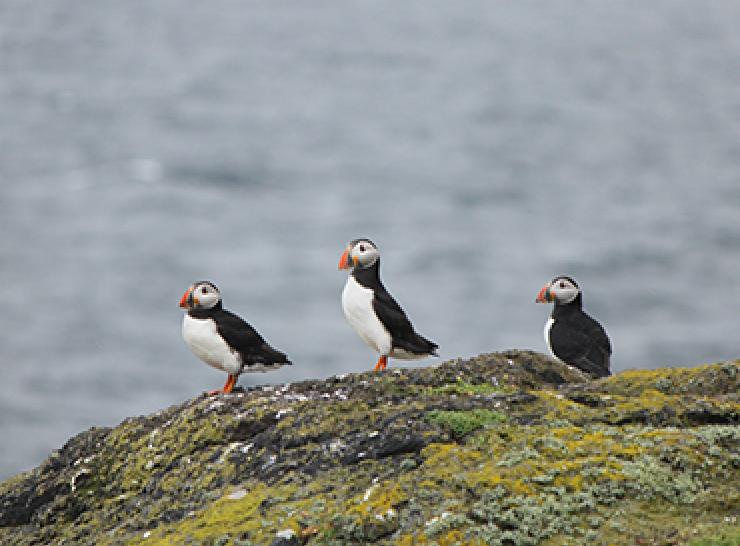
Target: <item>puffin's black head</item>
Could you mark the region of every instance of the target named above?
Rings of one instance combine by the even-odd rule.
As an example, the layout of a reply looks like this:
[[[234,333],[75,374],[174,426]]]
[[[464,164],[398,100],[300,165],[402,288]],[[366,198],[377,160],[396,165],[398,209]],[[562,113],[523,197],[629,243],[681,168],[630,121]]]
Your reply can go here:
[[[208,281],[199,281],[191,285],[181,298],[179,306],[186,309],[210,309],[218,305],[221,300],[221,294],[217,287],[212,283]]]
[[[542,288],[538,294],[536,300],[537,303],[542,303],[555,302],[556,305],[564,305],[573,302],[580,294],[580,290],[578,285],[575,280],[567,276],[558,276]]]
[[[364,268],[373,266],[378,260],[380,256],[377,247],[373,242],[366,238],[351,240],[340,258],[338,269],[347,269],[355,267],[362,267]]]

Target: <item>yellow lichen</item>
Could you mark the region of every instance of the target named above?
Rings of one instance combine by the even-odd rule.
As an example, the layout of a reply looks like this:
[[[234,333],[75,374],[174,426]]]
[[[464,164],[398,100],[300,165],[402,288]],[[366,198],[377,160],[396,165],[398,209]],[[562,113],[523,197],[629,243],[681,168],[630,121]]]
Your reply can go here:
[[[383,483],[374,484],[364,493],[351,500],[348,504],[347,511],[348,514],[357,514],[363,516],[371,515],[371,516],[387,514],[392,509],[403,501],[407,499],[407,495],[402,490],[398,483],[394,482],[381,482]]]
[[[250,531],[255,532],[259,537],[260,527],[259,523],[260,519],[259,510],[260,503],[267,497],[267,488],[262,485],[257,485],[242,497],[237,499],[232,499],[227,496],[216,501],[208,508],[192,518],[186,519],[175,526],[166,526],[153,532],[147,538],[143,536],[130,542],[129,546],[173,546],[184,544],[187,537],[194,539],[204,539],[210,537],[222,535],[226,532],[238,532]]]

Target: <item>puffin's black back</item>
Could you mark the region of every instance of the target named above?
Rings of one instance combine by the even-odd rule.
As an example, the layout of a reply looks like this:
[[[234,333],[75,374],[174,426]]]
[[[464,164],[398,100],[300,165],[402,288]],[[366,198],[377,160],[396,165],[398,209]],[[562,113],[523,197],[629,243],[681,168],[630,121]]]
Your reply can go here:
[[[580,292],[573,301],[567,304],[556,304],[551,315],[554,321],[549,334],[549,340],[552,351],[562,361],[596,377],[605,377],[610,375],[610,367],[611,345],[605,330],[599,323],[582,310],[582,300]]]
[[[243,367],[247,368],[253,365],[292,364],[288,359],[286,354],[271,347],[254,328],[241,318],[233,313],[224,309],[220,300],[217,305],[209,309],[191,309],[188,314],[195,319],[211,319],[215,322],[217,331],[230,347],[242,356]]]
[[[378,318],[391,335],[392,346],[416,354],[436,354],[437,344],[418,334],[403,310],[386,289],[380,279],[379,272],[380,258],[370,267],[355,267],[352,274],[356,281],[362,286],[373,290],[374,295],[373,302],[373,310]]]

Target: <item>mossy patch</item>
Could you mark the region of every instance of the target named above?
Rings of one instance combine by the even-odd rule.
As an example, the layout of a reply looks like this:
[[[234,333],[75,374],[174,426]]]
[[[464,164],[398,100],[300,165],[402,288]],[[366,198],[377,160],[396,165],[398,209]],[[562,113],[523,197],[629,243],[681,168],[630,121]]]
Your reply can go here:
[[[430,387],[428,392],[432,394],[449,395],[451,394],[484,396],[492,394],[514,392],[513,388],[500,383],[494,376],[490,382],[482,383],[470,383],[459,378],[453,383],[444,385],[437,387]]]
[[[740,359],[717,364],[705,365],[688,368],[663,368],[648,370],[627,370],[600,381],[598,388],[608,393],[629,396],[638,396],[646,390],[656,390],[668,395],[691,394],[711,396],[721,394],[737,394],[740,390]]]
[[[491,424],[506,422],[507,416],[501,412],[484,409],[476,409],[468,411],[445,411],[437,410],[429,412],[426,417],[429,422],[437,424],[446,428],[457,438],[462,438],[472,432]]]
[[[740,527],[737,521],[737,518],[734,518],[735,523],[731,525],[729,524],[720,528],[713,532],[713,536],[694,539],[690,541],[688,546],[740,546]]]
[[[166,526],[153,532],[147,530],[127,544],[131,546],[171,546],[220,537],[225,535],[229,538],[244,537],[251,537],[265,539],[262,532],[263,520],[259,512],[260,505],[267,497],[267,490],[263,485],[258,485],[253,488],[244,492],[244,496],[234,495],[222,497],[211,504],[209,508],[186,519],[176,526]]]

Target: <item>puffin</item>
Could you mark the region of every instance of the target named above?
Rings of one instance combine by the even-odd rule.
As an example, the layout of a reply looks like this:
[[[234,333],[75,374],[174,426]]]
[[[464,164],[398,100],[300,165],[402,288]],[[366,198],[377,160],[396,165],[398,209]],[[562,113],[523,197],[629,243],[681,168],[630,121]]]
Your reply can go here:
[[[210,281],[198,281],[191,285],[182,296],[179,306],[187,310],[182,323],[182,334],[186,344],[195,355],[207,364],[228,374],[228,378],[222,390],[209,391],[209,394],[230,393],[233,389],[239,375],[244,372],[264,372],[292,364],[285,354],[271,347],[254,328],[238,316],[223,308],[221,294],[218,288]]]
[[[348,322],[363,341],[380,354],[374,371],[386,370],[388,357],[410,360],[423,358],[427,356],[438,356],[437,351],[438,345],[417,333],[404,311],[386,289],[380,279],[380,256],[377,246],[367,238],[350,240],[340,259],[338,266],[339,270],[352,269],[342,293],[342,309]]]
[[[544,332],[545,341],[551,353],[557,360],[581,370],[594,377],[605,377],[610,375],[610,359],[612,350],[608,335],[600,323],[583,311],[581,290],[575,280],[567,276],[558,276],[542,288],[536,298],[536,303],[545,303],[554,302],[553,310],[545,325]]]

